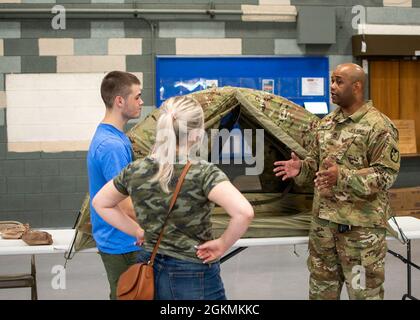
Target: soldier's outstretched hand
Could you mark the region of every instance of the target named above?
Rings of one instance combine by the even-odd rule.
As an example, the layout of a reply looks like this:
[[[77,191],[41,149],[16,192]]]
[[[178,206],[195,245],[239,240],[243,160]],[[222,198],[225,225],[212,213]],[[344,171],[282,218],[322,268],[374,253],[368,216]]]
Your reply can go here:
[[[275,167],[273,171],[277,177],[282,177],[283,181],[289,178],[291,178],[295,177],[299,174],[301,167],[301,161],[296,155],[293,151],[291,154],[291,159],[286,161],[277,161],[273,163]]]

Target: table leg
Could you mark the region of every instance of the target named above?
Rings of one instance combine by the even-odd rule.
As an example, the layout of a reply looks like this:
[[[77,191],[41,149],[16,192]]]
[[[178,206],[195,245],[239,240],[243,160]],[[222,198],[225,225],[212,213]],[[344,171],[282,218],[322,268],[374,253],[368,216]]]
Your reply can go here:
[[[228,260],[234,256],[238,254],[242,251],[248,248],[246,247],[241,247],[237,248],[228,254],[224,256],[220,259],[220,263],[222,263]]]
[[[35,255],[32,255],[31,260],[31,274],[33,278],[33,283],[31,287],[31,300],[38,300],[37,291],[37,285],[36,274]]]

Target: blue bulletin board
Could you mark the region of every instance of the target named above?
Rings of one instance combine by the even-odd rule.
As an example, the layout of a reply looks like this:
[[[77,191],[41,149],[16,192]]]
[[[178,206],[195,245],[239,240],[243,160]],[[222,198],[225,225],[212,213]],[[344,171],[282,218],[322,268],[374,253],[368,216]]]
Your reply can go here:
[[[319,103],[325,102],[327,109],[325,113],[329,112],[329,63],[327,57],[294,57],[260,56],[213,57],[156,56],[156,101],[158,108],[163,101],[173,96],[182,95],[201,90],[214,86],[230,86],[250,88],[265,91],[282,96],[302,106],[312,102]]]

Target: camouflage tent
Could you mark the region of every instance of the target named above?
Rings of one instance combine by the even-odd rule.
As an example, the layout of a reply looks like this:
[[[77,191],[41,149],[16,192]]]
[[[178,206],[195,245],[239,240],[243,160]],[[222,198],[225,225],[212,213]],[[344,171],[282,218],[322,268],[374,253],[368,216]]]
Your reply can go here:
[[[319,118],[292,102],[282,97],[251,89],[229,87],[221,87],[197,92],[190,94],[201,103],[205,117],[205,127],[211,136],[211,129],[232,129],[234,125],[238,125],[242,129],[264,129],[264,143],[263,154],[264,168],[262,173],[257,176],[244,175],[247,164],[220,164],[221,169],[225,171],[232,181],[254,205],[255,217],[245,237],[272,237],[304,235],[308,234],[311,207],[313,185],[302,188],[295,186],[291,180],[283,182],[273,175],[273,162],[277,160],[288,159],[292,150],[301,157],[305,157],[307,150],[314,138],[313,132],[319,122]],[[159,112],[158,108],[136,125],[127,133],[132,143],[136,159],[145,157],[149,154],[155,138],[155,127]],[[75,244],[75,250],[91,247],[95,245],[89,230],[89,208],[87,198],[83,205],[76,227],[78,231]],[[228,215],[220,208],[216,206],[212,217],[215,236],[219,234],[227,227]],[[257,150],[255,143],[256,139],[252,139],[252,150]],[[209,139],[210,143],[214,140]]]

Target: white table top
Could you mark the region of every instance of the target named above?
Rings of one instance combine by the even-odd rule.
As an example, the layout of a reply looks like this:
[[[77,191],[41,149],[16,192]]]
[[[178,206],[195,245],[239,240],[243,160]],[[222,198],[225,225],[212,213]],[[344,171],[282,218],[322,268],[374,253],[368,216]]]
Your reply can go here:
[[[299,237],[289,237],[267,238],[249,238],[241,239],[236,242],[233,247],[243,247],[267,245],[292,245],[307,244],[309,240],[307,236],[301,236]],[[404,233],[407,239],[411,240],[420,239],[420,219],[412,217],[406,216],[402,216],[398,217],[395,217],[400,228]],[[400,240],[402,240],[397,228],[393,220],[389,220],[389,221],[392,228],[398,232]],[[389,236],[386,240],[397,240],[395,237]]]
[[[401,216],[399,217],[395,217],[399,226],[404,233],[406,237],[410,240],[420,239],[420,219],[419,219],[413,217],[405,216]],[[395,224],[392,219],[389,221],[394,230],[398,230]]]
[[[75,229],[40,229],[46,231],[52,235],[53,243],[52,245],[29,246],[22,240],[2,239],[0,236],[0,255],[27,254],[40,254],[65,252],[68,250],[75,233]]]
[[[0,255],[40,254],[57,253],[64,253],[68,251],[74,236],[75,230],[73,229],[41,229],[48,232],[52,235],[53,241],[53,245],[33,246],[29,246],[21,240],[0,239]],[[258,238],[246,238],[238,240],[233,247],[244,247],[270,245],[291,245],[308,244],[308,236],[299,236],[297,237]],[[420,219],[412,217],[396,217],[398,224],[405,234],[409,240],[420,239]],[[87,249],[80,252],[96,252],[96,249]],[[395,224],[391,221],[391,225],[395,230],[396,228]],[[388,240],[397,240],[394,238],[389,236]]]

